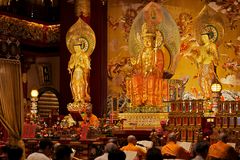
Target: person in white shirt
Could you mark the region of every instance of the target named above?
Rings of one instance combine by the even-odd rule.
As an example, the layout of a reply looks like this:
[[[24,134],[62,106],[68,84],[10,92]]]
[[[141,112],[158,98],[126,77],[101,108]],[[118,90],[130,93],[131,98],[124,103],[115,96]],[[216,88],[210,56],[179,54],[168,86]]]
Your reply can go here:
[[[108,153],[118,149],[116,144],[115,144],[111,142],[110,142],[105,145],[104,154],[94,159],[97,160],[108,160]]]
[[[48,139],[44,139],[40,141],[39,144],[39,148],[38,152],[35,152],[31,154],[27,157],[27,160],[50,160],[52,159],[48,157],[52,154],[53,147],[53,143]]]

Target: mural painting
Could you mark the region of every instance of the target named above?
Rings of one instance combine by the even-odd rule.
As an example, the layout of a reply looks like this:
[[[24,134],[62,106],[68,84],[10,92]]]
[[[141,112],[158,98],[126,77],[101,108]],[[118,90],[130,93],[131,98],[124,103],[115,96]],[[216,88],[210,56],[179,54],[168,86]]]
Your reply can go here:
[[[170,38],[166,39],[167,36],[178,39],[177,35],[173,32],[162,32],[165,44],[162,48],[164,63],[163,71],[162,94],[162,100],[166,101],[182,99],[207,99],[211,97],[210,85],[216,79],[222,84],[222,100],[235,100],[239,99],[240,93],[240,82],[239,68],[240,61],[239,57],[240,51],[240,23],[238,14],[240,9],[240,5],[237,1],[233,3],[229,1],[204,1],[199,0],[193,2],[189,0],[167,0],[157,2],[165,11],[163,16],[169,15],[177,25],[179,36],[179,51],[172,53],[171,47],[168,43]],[[131,28],[134,24],[140,28],[143,27],[141,23],[136,24],[135,19],[141,13],[143,8],[149,3],[145,2],[135,2],[109,1],[108,20],[108,88],[109,102],[111,105],[111,99],[117,97],[120,103],[117,105],[132,105],[132,101],[128,93],[128,80],[132,77],[134,70],[134,49],[130,47],[132,42],[131,35]],[[133,46],[137,49],[137,43]]]

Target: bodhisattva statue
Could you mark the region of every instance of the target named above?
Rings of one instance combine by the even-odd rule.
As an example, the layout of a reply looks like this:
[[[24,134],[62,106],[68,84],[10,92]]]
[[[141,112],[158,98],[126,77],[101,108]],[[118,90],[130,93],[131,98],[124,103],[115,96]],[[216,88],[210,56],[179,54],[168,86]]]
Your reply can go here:
[[[68,70],[71,76],[70,86],[72,93],[74,101],[75,102],[82,102],[80,103],[90,102],[90,96],[88,92],[88,79],[91,67],[90,66],[90,59],[88,55],[81,49],[83,48],[80,43],[79,45],[75,45],[74,48],[75,53],[72,54],[69,61],[68,66]]]
[[[139,53],[138,57],[132,60],[132,64],[134,68],[134,72],[131,78],[128,79],[126,83],[127,94],[130,99],[133,106],[161,106],[162,102],[162,82],[164,63],[164,58],[162,53],[161,48],[163,42],[163,38],[161,32],[151,28],[145,23],[142,26],[142,31],[141,35],[144,47],[141,53]]]
[[[208,34],[202,34],[201,36],[202,46],[201,44],[197,50],[197,57],[196,57],[198,72],[198,78],[202,94],[205,98],[210,98],[211,96],[211,86],[214,79],[215,78],[216,78],[215,68],[218,64],[219,58],[219,53],[217,50],[216,44],[210,41],[209,38]]]

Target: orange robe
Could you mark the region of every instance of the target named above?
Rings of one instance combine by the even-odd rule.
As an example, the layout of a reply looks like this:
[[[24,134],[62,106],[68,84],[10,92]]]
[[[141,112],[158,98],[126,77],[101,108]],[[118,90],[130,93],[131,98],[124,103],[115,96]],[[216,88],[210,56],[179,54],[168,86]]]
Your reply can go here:
[[[86,117],[88,116],[86,114],[83,118],[83,121],[87,124],[89,124],[89,126],[98,127],[99,125],[99,121],[97,117],[93,114],[92,113],[90,117]]]
[[[211,145],[209,149],[208,155],[208,159],[211,159],[211,157],[215,158],[219,158],[229,160],[237,160],[238,156],[237,152],[235,151],[233,147],[221,141],[219,141],[216,143]]]
[[[185,149],[174,142],[171,141],[169,142],[164,146],[163,146],[161,150],[163,156],[164,155],[169,155],[177,157],[175,158],[184,159],[189,159],[190,157],[190,153],[185,150]]]
[[[125,151],[135,151],[139,154],[137,155],[144,156],[146,155],[146,151],[145,151],[141,148],[137,146],[133,145],[135,144],[129,143],[128,144],[128,145],[122,147],[120,150]]]
[[[139,63],[138,63],[141,69],[139,70],[142,70],[138,73],[133,74],[130,78],[126,79],[126,89],[127,95],[131,102],[134,107],[143,105],[148,106],[162,106],[162,84],[163,76],[164,62],[164,58],[163,54],[161,50],[159,50],[156,52],[152,50],[152,51],[153,52],[147,53],[151,55],[145,57],[141,54],[139,59]],[[147,74],[144,73],[147,72]]]

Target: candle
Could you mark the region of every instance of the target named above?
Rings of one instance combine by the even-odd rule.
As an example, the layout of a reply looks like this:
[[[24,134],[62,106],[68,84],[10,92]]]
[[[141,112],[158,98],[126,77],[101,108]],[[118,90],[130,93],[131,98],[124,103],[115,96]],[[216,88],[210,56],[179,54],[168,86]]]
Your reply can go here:
[[[113,112],[114,100],[113,96],[112,98],[112,102],[111,109],[111,114]]]
[[[116,99],[117,103],[115,104],[117,105],[116,108],[118,112],[119,110],[119,98],[120,100],[119,95]]]

